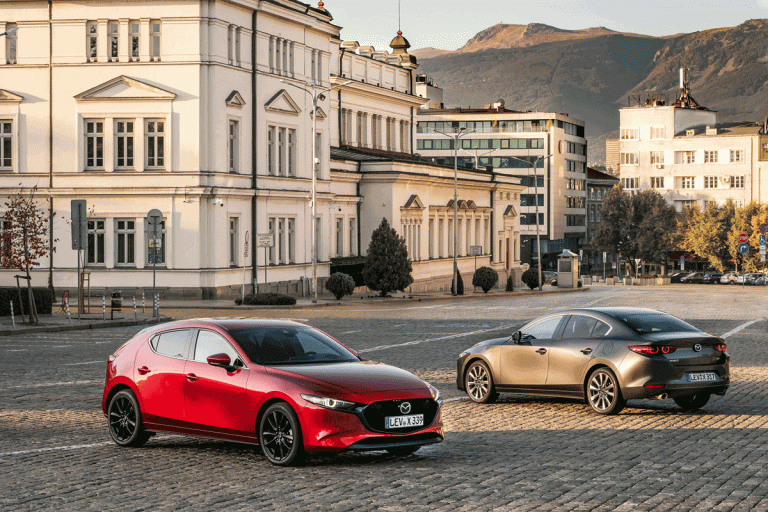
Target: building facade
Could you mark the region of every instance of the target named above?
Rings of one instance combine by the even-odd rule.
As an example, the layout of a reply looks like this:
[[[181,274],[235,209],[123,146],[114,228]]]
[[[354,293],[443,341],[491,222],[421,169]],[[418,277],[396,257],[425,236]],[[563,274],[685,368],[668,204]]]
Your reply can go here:
[[[518,259],[525,263],[537,265],[536,231],[538,227],[542,245],[541,250],[544,268],[555,268],[558,254],[567,249],[577,252],[585,242],[586,158],[586,140],[584,136],[584,122],[559,113],[521,112],[508,110],[500,102],[483,108],[419,109],[415,149],[421,156],[437,163],[454,166],[453,135],[463,129],[467,132],[459,140],[457,165],[463,168],[492,169],[496,173],[519,177],[527,187],[521,195],[520,210],[520,246],[510,246],[510,259]]]
[[[591,242],[602,223],[602,209],[603,201],[609,191],[620,182],[619,178],[590,167],[587,167],[586,194],[586,240],[582,260],[582,274],[602,275],[603,267],[603,257],[602,252],[595,250]],[[614,273],[613,264],[617,260],[614,254],[606,254],[606,273]]]

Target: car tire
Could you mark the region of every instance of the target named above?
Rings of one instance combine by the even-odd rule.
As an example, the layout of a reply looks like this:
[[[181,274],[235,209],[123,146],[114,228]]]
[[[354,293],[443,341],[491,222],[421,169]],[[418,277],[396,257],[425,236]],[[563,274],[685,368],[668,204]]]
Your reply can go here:
[[[692,396],[675,397],[673,399],[678,406],[685,412],[690,412],[698,410],[707,404],[711,396],[711,393],[699,393]]]
[[[140,408],[137,400],[132,391],[126,389],[120,391],[113,396],[108,405],[107,414],[110,434],[114,442],[120,446],[127,447],[139,447],[145,444],[151,435],[151,434],[144,429]]]
[[[466,372],[465,377],[465,388],[467,393],[471,400],[477,403],[490,403],[495,402],[498,397],[493,381],[492,373],[486,363],[478,360],[471,363]]]
[[[403,446],[405,447],[390,448],[385,450],[391,455],[396,456],[405,456],[410,455],[414,453],[422,447],[420,446]]]
[[[622,394],[618,380],[613,372],[607,368],[599,368],[590,375],[587,381],[585,392],[586,399],[591,408],[596,412],[600,414],[609,415],[617,414],[626,406],[626,401]]]
[[[272,405],[263,413],[259,426],[258,437],[259,443],[266,458],[273,464],[279,466],[288,466],[301,463],[305,456],[302,433],[300,423],[294,411],[287,403],[280,402]]]

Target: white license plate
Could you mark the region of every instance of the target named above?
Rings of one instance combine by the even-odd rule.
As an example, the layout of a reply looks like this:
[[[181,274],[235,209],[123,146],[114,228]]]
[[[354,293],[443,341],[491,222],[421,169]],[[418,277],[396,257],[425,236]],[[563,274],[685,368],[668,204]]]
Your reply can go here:
[[[703,373],[689,373],[688,378],[689,382],[704,382],[715,381],[718,379],[716,373],[712,372],[705,372]]]
[[[422,413],[417,415],[399,416],[389,417],[385,417],[385,428],[389,429],[394,428],[401,428],[419,426],[423,426],[424,422],[424,416]]]

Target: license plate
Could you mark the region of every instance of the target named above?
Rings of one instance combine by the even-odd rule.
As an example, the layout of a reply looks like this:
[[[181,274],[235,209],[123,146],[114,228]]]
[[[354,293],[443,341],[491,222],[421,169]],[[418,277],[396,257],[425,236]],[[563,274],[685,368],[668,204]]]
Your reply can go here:
[[[417,415],[399,416],[389,417],[385,417],[385,428],[389,429],[394,428],[402,428],[418,426],[423,426],[424,422],[424,414],[419,414]]]
[[[713,372],[705,372],[703,373],[689,373],[688,378],[689,382],[705,382],[714,381],[718,380],[717,374]]]

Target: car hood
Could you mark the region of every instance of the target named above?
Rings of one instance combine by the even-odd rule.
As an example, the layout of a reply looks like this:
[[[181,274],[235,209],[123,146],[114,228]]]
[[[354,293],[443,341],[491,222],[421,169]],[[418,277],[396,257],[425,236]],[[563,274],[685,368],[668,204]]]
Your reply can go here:
[[[269,367],[268,372],[275,374],[292,374],[294,378],[298,377],[310,384],[342,394],[361,394],[411,390],[428,391],[427,384],[410,372],[388,365],[371,361],[360,362],[308,365],[285,365]]]

